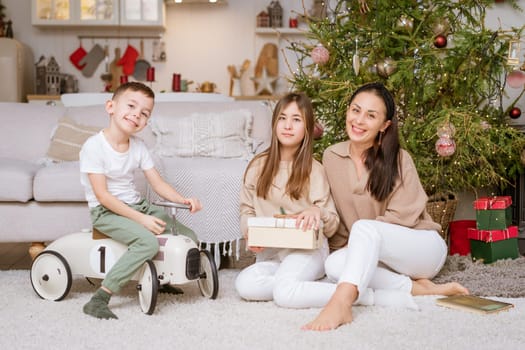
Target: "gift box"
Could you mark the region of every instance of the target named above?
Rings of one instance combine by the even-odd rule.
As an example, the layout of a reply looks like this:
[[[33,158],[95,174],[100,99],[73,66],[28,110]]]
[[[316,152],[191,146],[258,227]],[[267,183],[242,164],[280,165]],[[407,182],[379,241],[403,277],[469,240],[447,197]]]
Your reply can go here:
[[[296,228],[296,219],[292,218],[258,217],[248,218],[248,246],[263,247],[285,248],[304,249],[316,249],[322,246],[323,240],[322,227],[317,230],[310,229],[303,231],[302,228]]]
[[[471,256],[473,260],[481,260],[485,263],[491,263],[499,259],[518,258],[519,254],[517,238],[518,234],[518,226],[509,226],[508,228],[500,230],[480,230],[472,228],[468,228],[468,236],[470,240]]]
[[[475,200],[473,204],[476,211],[476,218],[477,228],[481,230],[501,230],[506,228],[512,224],[512,207],[511,209],[512,200],[510,196],[497,196],[495,197],[485,197]]]

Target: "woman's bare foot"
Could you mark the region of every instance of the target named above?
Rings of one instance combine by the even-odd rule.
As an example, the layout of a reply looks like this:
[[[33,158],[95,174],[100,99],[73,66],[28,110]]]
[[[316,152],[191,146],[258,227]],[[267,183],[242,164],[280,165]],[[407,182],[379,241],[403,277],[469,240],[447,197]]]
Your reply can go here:
[[[411,292],[413,296],[420,295],[442,295],[446,296],[459,295],[465,295],[469,294],[468,289],[456,282],[452,282],[441,284],[436,284],[428,279],[413,280],[412,290]]]
[[[325,331],[334,329],[344,324],[352,322],[352,304],[357,298],[358,293],[355,285],[347,283],[340,283],[337,287],[335,292],[325,307],[321,311],[319,315],[312,321],[303,326],[301,329],[306,330]]]

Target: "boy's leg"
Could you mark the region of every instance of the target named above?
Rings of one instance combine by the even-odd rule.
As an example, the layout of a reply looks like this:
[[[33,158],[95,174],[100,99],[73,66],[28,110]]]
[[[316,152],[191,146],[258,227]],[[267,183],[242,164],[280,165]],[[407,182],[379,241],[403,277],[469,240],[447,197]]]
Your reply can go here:
[[[91,213],[93,224],[97,229],[114,239],[129,246],[127,252],[118,260],[105,277],[101,287],[84,307],[84,312],[98,318],[117,318],[117,316],[109,310],[108,305],[111,294],[119,291],[122,286],[128,282],[145,261],[152,258],[158,251],[158,242],[156,237],[144,227],[124,217],[117,215],[102,207],[96,207]]]

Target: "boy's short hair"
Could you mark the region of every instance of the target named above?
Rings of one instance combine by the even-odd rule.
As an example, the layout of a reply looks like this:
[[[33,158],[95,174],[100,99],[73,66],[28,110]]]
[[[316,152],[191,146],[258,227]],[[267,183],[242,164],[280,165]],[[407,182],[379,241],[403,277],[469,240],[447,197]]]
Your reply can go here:
[[[134,91],[141,92],[148,97],[154,99],[155,95],[152,89],[146,85],[140,82],[136,82],[132,81],[134,82],[128,82],[120,85],[114,92],[112,98],[113,100],[119,97],[124,92],[129,90]]]

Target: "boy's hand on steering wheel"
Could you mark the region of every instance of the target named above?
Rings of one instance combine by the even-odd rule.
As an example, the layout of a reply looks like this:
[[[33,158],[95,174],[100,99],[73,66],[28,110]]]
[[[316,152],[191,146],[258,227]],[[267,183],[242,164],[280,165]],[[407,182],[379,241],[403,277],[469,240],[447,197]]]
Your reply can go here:
[[[183,203],[189,205],[190,205],[190,213],[194,213],[202,209],[202,205],[198,198],[184,198]]]

